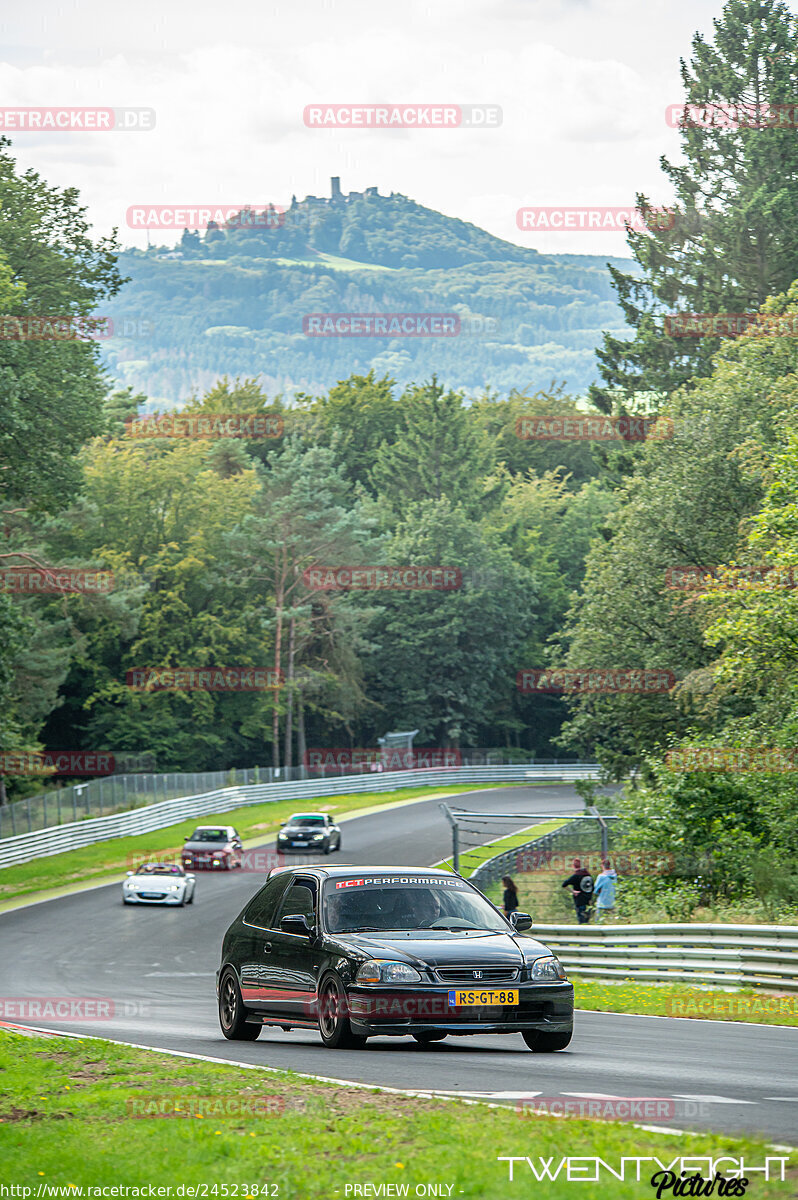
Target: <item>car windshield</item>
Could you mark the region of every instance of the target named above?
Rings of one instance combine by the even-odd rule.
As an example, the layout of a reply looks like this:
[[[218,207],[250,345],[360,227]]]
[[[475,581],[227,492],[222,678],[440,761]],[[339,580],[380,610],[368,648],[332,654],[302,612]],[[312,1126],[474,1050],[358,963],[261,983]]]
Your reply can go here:
[[[177,875],[182,876],[184,873],[181,867],[177,865],[165,863],[148,863],[140,865],[136,873],[140,875]]]
[[[296,815],[291,817],[288,823],[291,826],[319,826],[324,825],[325,820],[324,816],[314,815]]]
[[[464,881],[454,878],[450,881],[432,878],[410,882],[397,878],[392,882],[384,882],[381,877],[355,876],[351,878],[326,880],[324,891],[324,918],[327,931],[334,933],[365,931],[410,931],[431,929],[441,931],[475,930],[489,932],[507,932],[508,924],[485,899]]]
[[[226,842],[228,839],[227,829],[198,828],[187,840],[191,842]]]

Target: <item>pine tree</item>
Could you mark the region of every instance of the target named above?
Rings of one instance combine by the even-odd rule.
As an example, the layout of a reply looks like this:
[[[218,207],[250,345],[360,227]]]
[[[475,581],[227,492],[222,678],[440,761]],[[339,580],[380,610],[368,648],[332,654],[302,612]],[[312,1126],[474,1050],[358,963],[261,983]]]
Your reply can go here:
[[[639,194],[637,204],[649,216],[649,232],[630,232],[628,241],[643,274],[631,275],[609,266],[618,298],[634,335],[630,340],[606,334],[598,355],[604,383],[591,388],[591,399],[603,412],[638,406],[643,399],[655,402],[693,377],[708,375],[719,338],[670,336],[663,317],[669,313],[755,313],[768,295],[786,291],[798,274],[798,22],[782,0],[729,0],[715,26],[714,44],[695,34],[691,64],[681,63],[686,109],[675,118],[680,124],[684,162],[677,165],[662,157],[661,165],[677,196],[672,218],[656,211],[649,198]]]

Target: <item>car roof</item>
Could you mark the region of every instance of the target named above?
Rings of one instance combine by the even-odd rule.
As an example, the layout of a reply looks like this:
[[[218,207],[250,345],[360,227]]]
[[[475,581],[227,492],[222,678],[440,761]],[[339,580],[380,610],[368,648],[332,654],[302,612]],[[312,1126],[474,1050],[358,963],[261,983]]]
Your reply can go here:
[[[430,877],[451,878],[454,872],[433,867],[389,866],[328,866],[312,864],[304,867],[290,864],[285,866],[272,868],[269,873],[269,877],[288,872],[303,874],[313,873],[328,878],[337,878],[355,876],[382,875],[389,874],[393,877],[404,875],[415,877],[422,873]]]
[[[331,816],[327,812],[302,810],[291,814],[290,819],[299,816],[306,817],[310,816],[317,817],[322,817]]]

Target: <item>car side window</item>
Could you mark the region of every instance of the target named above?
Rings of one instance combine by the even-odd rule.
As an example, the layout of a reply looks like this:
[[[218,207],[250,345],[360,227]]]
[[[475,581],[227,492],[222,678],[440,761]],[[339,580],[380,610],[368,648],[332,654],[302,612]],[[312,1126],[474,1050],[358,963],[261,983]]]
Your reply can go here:
[[[314,880],[306,879],[294,881],[288,890],[282,903],[276,923],[278,927],[284,916],[299,914],[306,916],[311,923],[315,922],[316,885]]]
[[[245,923],[262,928],[276,928],[276,923],[274,919],[276,910],[286,888],[288,881],[285,876],[276,876],[268,881],[260,891],[255,896],[246,910],[243,918]]]

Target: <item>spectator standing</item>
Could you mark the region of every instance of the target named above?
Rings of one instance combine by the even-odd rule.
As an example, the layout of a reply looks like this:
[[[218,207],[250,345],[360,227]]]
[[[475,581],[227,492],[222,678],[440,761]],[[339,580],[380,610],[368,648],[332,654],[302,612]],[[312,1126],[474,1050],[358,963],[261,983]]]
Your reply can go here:
[[[508,876],[502,877],[502,884],[504,888],[503,899],[503,906],[505,914],[509,919],[512,912],[517,911],[519,907],[517,890],[512,878]]]
[[[615,914],[616,887],[617,883],[617,873],[612,867],[609,859],[603,859],[602,864],[602,870],[596,878],[594,889],[594,894],[596,898],[596,919],[597,923],[607,918],[614,918]]]
[[[578,858],[573,860],[573,873],[562,883],[562,887],[571,887],[578,924],[589,923],[589,906],[592,900],[593,888],[593,878],[589,871],[581,866],[581,862]]]

